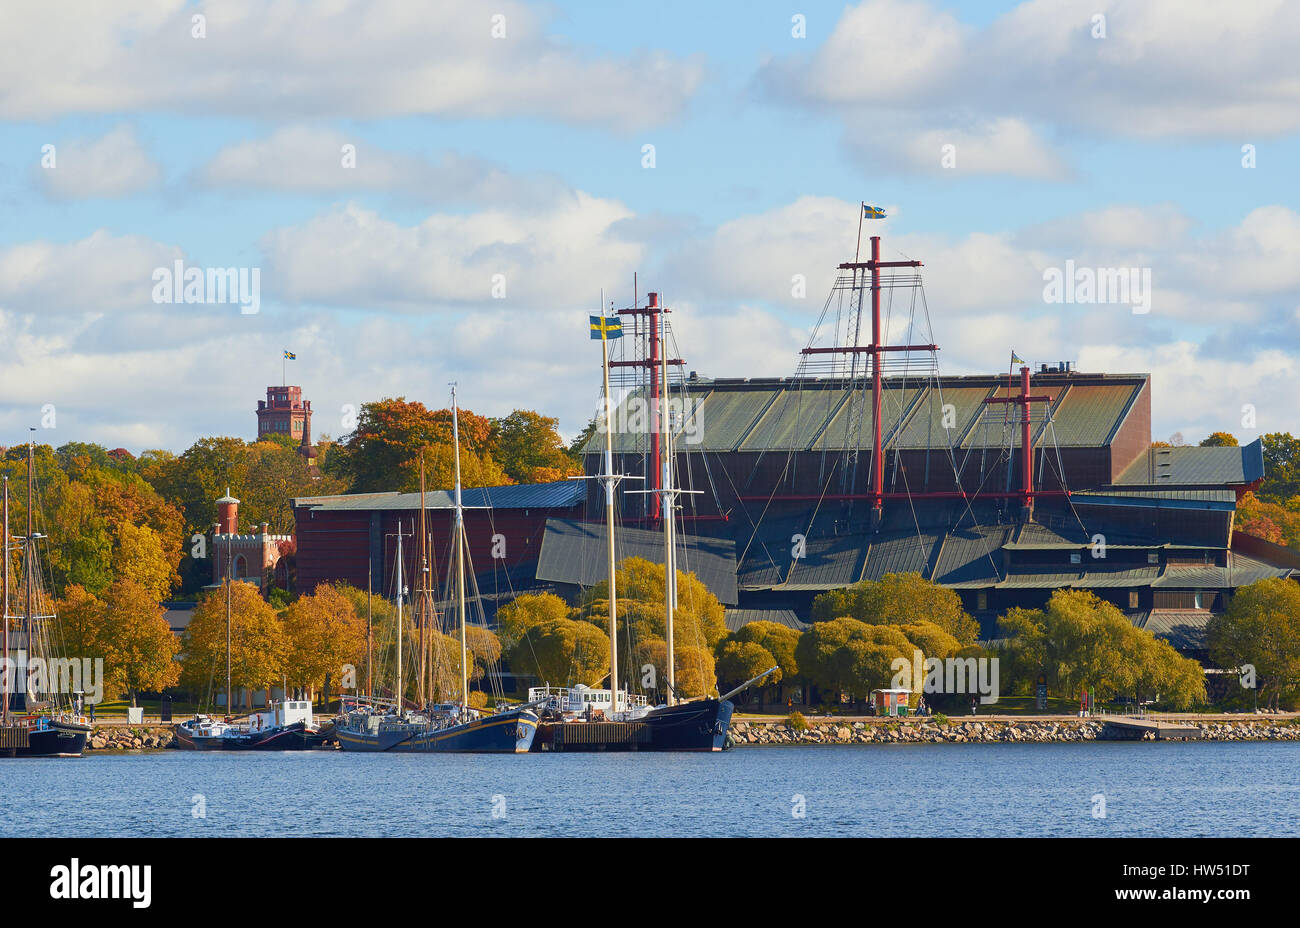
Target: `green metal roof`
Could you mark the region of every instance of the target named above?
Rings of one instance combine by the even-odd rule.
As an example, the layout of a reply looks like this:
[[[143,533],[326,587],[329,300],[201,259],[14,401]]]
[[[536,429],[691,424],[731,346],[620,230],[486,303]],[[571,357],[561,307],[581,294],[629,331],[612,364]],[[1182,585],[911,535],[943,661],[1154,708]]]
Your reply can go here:
[[[700,379],[687,384],[696,403],[697,423],[702,442],[694,446],[709,451],[840,450],[857,427],[849,428],[848,384],[844,378],[810,378]],[[885,377],[882,401],[883,430],[887,446],[907,449],[942,448],[959,444],[965,447],[1000,446],[1004,443],[1001,412],[982,401],[1007,391],[1006,375],[941,377],[937,383],[918,377]],[[1104,446],[1148,378],[1143,374],[1102,375],[1074,374],[1035,374],[1031,388],[1034,394],[1053,397],[1052,417],[1058,443],[1064,446]],[[853,413],[862,415],[861,432],[867,446],[872,429],[869,385],[853,406]],[[615,437],[615,450],[632,453],[645,447],[645,435],[618,433]],[[1050,442],[1040,403],[1034,417],[1035,445]],[[944,406],[951,406],[952,429],[944,430]],[[602,442],[594,440],[584,449],[588,454],[602,450]],[[1009,427],[1006,439],[1018,444],[1019,430]],[[640,399],[640,391],[633,391],[622,405]],[[617,418],[630,418],[621,406]]]
[[[1122,419],[1130,404],[1141,388],[1141,384],[1101,384],[1085,386],[1074,384],[1066,393],[1052,413],[1052,429],[1040,429],[1036,442],[1038,446],[1050,446],[1053,442],[1060,447],[1094,447],[1106,444],[1111,435]]]
[[[1261,440],[1257,439],[1245,446],[1233,447],[1209,447],[1189,446],[1169,448],[1153,448],[1141,455],[1121,473],[1115,484],[1123,486],[1177,487],[1182,486],[1243,486],[1264,477],[1264,467]]]
[[[1206,646],[1208,620],[1213,616],[1210,612],[1194,610],[1153,610],[1135,617],[1135,623],[1155,635],[1166,640],[1176,649],[1182,651],[1203,650]]]

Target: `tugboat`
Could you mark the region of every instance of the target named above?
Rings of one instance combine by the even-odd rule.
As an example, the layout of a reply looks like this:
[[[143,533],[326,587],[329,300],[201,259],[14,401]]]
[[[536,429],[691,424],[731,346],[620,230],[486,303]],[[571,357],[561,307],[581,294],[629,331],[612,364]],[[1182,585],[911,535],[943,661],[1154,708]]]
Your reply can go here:
[[[193,750],[221,750],[225,748],[226,733],[233,727],[225,722],[200,713],[193,718],[176,726],[175,734],[179,748]]]
[[[455,477],[455,509],[454,534],[457,600],[460,640],[460,700],[456,703],[427,704],[417,711],[404,705],[405,682],[402,672],[403,620],[402,616],[403,582],[402,531],[397,532],[397,546],[396,675],[393,700],[344,697],[341,717],[336,720],[334,733],[342,750],[358,752],[462,753],[528,753],[537,730],[538,716],[528,706],[490,713],[469,706],[468,674],[469,658],[466,636],[464,549],[464,528],[459,445],[458,411],[453,384],[452,407]],[[427,559],[423,559],[419,592],[422,604],[429,600]],[[427,655],[421,650],[420,689],[424,695]],[[423,498],[423,463],[420,478]],[[421,531],[421,546],[427,538]],[[426,622],[421,621],[422,639]]]
[[[42,701],[25,682],[20,691],[14,685],[30,661],[50,662],[55,659],[48,624],[57,618],[41,585],[41,572],[37,558],[37,542],[44,537],[33,530],[34,474],[34,447],[29,439],[27,469],[28,495],[26,536],[19,540],[23,569],[22,592],[24,604],[19,638],[20,656],[16,662],[11,656],[10,569],[9,494],[8,479],[3,480],[3,603],[2,616],[3,664],[0,668],[0,676],[3,680],[0,702],[0,757],[81,757],[92,728],[81,714],[81,697],[71,704],[70,694],[48,692]],[[46,683],[52,687],[53,675],[45,673]]]
[[[304,750],[320,746],[323,740],[313,720],[311,704],[308,700],[290,700],[286,699],[250,716],[246,724],[228,727],[223,736],[225,750]]]
[[[283,700],[263,711],[254,713],[244,723],[232,724],[203,714],[176,726],[175,733],[180,748],[192,750],[301,750],[319,747],[324,741],[314,723],[310,702],[303,700]]]

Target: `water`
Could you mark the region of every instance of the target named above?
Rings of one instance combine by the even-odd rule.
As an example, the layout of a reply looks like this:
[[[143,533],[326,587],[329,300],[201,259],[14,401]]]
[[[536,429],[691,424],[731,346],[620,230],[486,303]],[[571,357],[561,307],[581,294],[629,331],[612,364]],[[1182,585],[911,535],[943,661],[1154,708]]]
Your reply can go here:
[[[94,755],[75,759],[1,760],[0,836],[586,836],[1298,836],[1300,827],[1300,743],[1116,743],[1049,745],[922,745],[746,747],[719,754],[652,754],[483,756],[351,754],[333,751],[272,754],[168,751],[141,755]],[[1105,795],[1105,818],[1094,818],[1095,794]],[[803,797],[805,816],[796,818],[798,795]]]

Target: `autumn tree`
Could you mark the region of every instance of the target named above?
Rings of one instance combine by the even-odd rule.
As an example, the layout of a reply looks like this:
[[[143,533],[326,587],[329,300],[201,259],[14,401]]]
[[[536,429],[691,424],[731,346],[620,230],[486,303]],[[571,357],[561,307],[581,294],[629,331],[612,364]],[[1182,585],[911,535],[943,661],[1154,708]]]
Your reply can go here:
[[[510,479],[523,483],[546,482],[581,473],[580,462],[565,447],[557,431],[558,419],[545,416],[531,410],[516,410],[506,417],[493,420],[492,440],[495,456]]]
[[[1229,433],[1221,431],[1216,431],[1210,433],[1207,437],[1201,440],[1199,444],[1200,447],[1238,447],[1239,443],[1235,436]]]
[[[204,595],[195,609],[183,640],[182,684],[194,694],[203,694],[221,687],[220,678],[224,675],[226,638],[226,589],[229,588],[231,599],[231,686],[245,689],[247,704],[251,706],[252,691],[280,683],[285,672],[289,643],[282,623],[272,607],[263,600],[253,585],[239,581],[226,581],[221,588]]]
[[[853,586],[820,594],[813,602],[812,616],[816,621],[844,617],[876,625],[907,625],[922,620],[932,623],[955,638],[962,645],[974,643],[979,634],[979,624],[964,609],[955,591],[925,579],[918,573],[889,573],[877,581],[865,580]]]
[[[355,428],[346,441],[331,453],[328,470],[347,481],[353,493],[394,490],[410,492],[418,489],[420,461],[423,455],[426,471],[426,487],[430,489],[451,489],[454,452],[451,409],[430,410],[421,403],[398,397],[363,404]],[[467,410],[459,410],[463,486],[491,486],[509,483],[510,479],[492,457],[492,420]]]
[[[124,694],[130,696],[133,706],[138,692],[159,692],[178,683],[181,669],[175,659],[181,647],[164,618],[165,611],[151,592],[133,580],[123,579],[112,584],[101,599],[74,585],[70,587],[57,609],[67,657],[103,659],[104,696],[115,699]]]
[[[358,653],[364,652],[366,644],[366,618],[357,614],[353,601],[333,584],[321,584],[310,594],[301,596],[285,609],[283,624],[288,647],[285,663],[285,672],[290,682],[309,687],[314,700],[315,688],[324,685],[327,675],[335,682],[343,679],[345,666],[351,666],[357,678],[364,677],[364,665],[358,668],[356,661]]]

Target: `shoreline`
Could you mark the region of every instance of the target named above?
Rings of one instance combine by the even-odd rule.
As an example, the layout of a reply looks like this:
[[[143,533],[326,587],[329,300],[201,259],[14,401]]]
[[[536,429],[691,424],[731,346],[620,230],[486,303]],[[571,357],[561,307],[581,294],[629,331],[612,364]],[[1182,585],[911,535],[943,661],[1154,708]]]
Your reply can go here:
[[[840,744],[1063,743],[1121,740],[1104,736],[1105,718],[1058,717],[1043,719],[1004,717],[950,719],[941,725],[931,717],[906,717],[902,718],[809,719],[805,730],[794,730],[784,718],[732,720],[729,732],[733,746]],[[1253,716],[1246,718],[1185,718],[1161,716],[1159,720],[1199,729],[1199,736],[1191,740],[1228,742],[1300,741],[1300,721],[1297,717]],[[157,725],[131,726],[100,723],[87,741],[86,753],[132,753],[176,749],[177,742],[170,726]],[[1135,740],[1157,740],[1150,732]]]
[[[1108,737],[1105,732],[1106,718],[1055,718],[1051,719],[979,718],[950,719],[942,725],[930,717],[825,721],[809,718],[806,729],[796,730],[783,719],[768,721],[747,719],[733,720],[729,733],[736,747],[752,745],[859,744],[1035,743],[1076,743],[1090,741],[1135,740],[1157,741],[1153,733],[1130,739]],[[1247,720],[1159,718],[1161,722],[1174,723],[1199,730],[1199,735],[1191,740],[1228,742],[1239,741],[1300,741],[1300,725],[1292,718],[1252,717]],[[1115,721],[1128,721],[1116,716]]]

